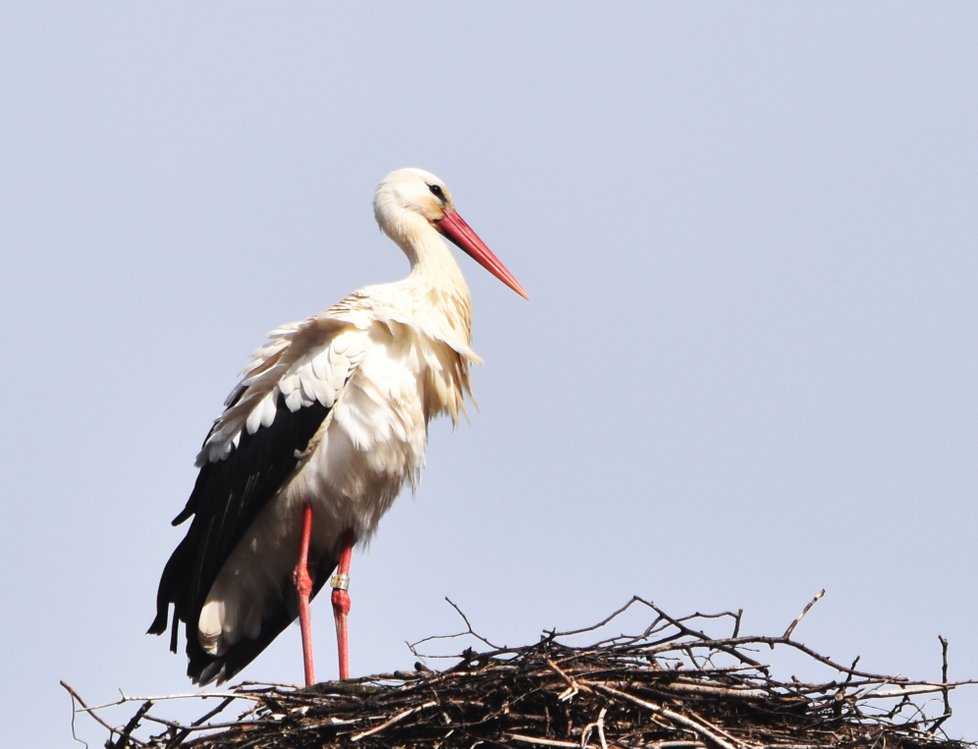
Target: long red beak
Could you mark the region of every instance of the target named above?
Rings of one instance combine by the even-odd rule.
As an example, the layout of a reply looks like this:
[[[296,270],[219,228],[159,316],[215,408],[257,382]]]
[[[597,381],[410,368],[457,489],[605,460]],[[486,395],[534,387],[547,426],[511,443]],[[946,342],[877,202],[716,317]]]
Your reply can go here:
[[[446,211],[443,218],[434,222],[436,228],[460,248],[496,277],[524,298],[529,299],[529,295],[513,275],[458,213],[453,211]]]

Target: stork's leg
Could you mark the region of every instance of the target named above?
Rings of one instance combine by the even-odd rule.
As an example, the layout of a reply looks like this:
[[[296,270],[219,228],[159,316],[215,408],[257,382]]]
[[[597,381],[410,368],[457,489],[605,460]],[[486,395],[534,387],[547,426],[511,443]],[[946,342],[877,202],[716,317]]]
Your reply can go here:
[[[305,681],[306,686],[310,686],[315,683],[313,654],[311,636],[310,599],[313,583],[308,571],[308,556],[312,526],[312,508],[310,502],[304,502],[302,512],[302,524],[298,559],[294,572],[294,578],[298,599]]]
[[[350,598],[348,594],[350,562],[355,541],[352,529],[347,529],[341,537],[340,554],[336,572],[330,582],[333,588],[332,603],[336,628],[339,665],[339,679],[344,680],[349,679],[349,664],[347,626],[347,617],[351,604]]]

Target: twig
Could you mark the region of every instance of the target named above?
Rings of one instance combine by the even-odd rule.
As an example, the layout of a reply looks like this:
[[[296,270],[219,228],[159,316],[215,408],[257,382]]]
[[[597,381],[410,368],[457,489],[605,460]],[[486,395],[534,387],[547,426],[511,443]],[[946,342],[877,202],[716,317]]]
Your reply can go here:
[[[356,742],[363,738],[380,732],[409,716],[420,711],[437,705],[437,702],[431,701],[418,706],[410,708],[399,713],[383,723],[371,729],[361,732],[350,737],[350,742]]]
[[[137,728],[141,719],[148,711],[153,704],[151,700],[146,700],[122,729],[116,742],[111,744],[106,743],[106,749],[121,749],[123,740],[129,740],[133,731]]]
[[[558,700],[563,702],[571,699],[579,692],[580,688],[577,682],[557,666],[551,659],[547,658],[546,661],[547,665],[553,670],[567,683],[568,687],[558,696]]]
[[[446,639],[453,639],[463,636],[471,636],[483,643],[494,650],[499,651],[505,649],[494,644],[473,629],[467,617],[457,605],[449,598],[445,596],[445,601],[451,606],[462,619],[467,628],[465,632],[458,633],[451,635],[437,635],[426,637],[413,643],[406,643],[412,654],[418,657],[425,657],[416,651],[416,647],[427,642]]]
[[[794,630],[811,609],[825,594],[825,589],[823,588],[809,601],[801,612],[788,627],[782,637],[785,640],[789,640]]]
[[[720,735],[719,729],[702,720],[695,721],[660,705],[656,705],[624,692],[612,688],[602,684],[593,685],[601,691],[628,701],[667,718],[672,721],[681,725],[708,740],[716,744],[723,749],[737,749],[737,745],[729,742]]]
[[[176,734],[176,742],[181,742],[194,730],[196,730],[203,726],[207,728],[213,728],[214,724],[205,725],[209,720],[220,713],[236,699],[232,696],[226,698],[217,706],[196,720],[192,722],[190,726],[178,730]]]
[[[77,712],[88,712],[99,725],[108,730],[111,737],[118,733],[117,729],[105,721],[95,713],[89,711],[89,707],[77,692],[72,687],[62,680],[58,682],[69,694],[73,702],[73,712],[71,725],[73,738],[80,743],[87,745],[87,743],[77,738],[74,727],[74,717]],[[82,710],[74,710],[74,702],[81,706]],[[143,741],[133,740],[141,746],[147,746]]]
[[[507,738],[520,742],[546,746],[563,747],[568,747],[571,749],[578,749],[579,745],[578,743],[529,736],[518,734],[508,733]]]
[[[939,634],[938,638],[941,645],[942,653],[942,690],[943,697],[944,713],[936,719],[928,729],[929,732],[933,732],[940,728],[947,719],[951,717],[952,711],[949,700],[948,671],[948,657],[949,641],[943,636]]]
[[[581,749],[586,749],[592,732],[598,730],[599,739],[602,749],[607,749],[607,744],[604,731],[604,719],[607,712],[607,707],[602,707],[599,713],[597,720],[586,725],[582,731],[580,745]]]

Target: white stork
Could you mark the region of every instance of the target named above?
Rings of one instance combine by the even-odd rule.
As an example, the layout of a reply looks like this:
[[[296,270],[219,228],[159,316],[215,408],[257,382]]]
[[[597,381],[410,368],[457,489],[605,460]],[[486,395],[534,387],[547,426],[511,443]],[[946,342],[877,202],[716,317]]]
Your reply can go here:
[[[331,574],[341,679],[348,678],[346,624],[349,563],[354,543],[367,541],[405,483],[417,484],[424,459],[429,419],[446,412],[457,422],[469,386],[469,364],[480,361],[470,347],[471,305],[469,289],[443,237],[448,238],[521,296],[528,297],[521,285],[458,214],[447,187],[436,175],[409,167],[389,173],[376,190],[373,209],[381,230],[407,254],[412,270],[402,281],[362,288],[316,316],[272,330],[265,345],[255,353],[206,438],[196,462],[200,470],[188,503],[172,524],[194,519],[162,572],[157,599],[157,613],[148,633],[161,634],[167,629],[170,604],[174,607],[170,647],[176,653],[179,621],[186,623],[188,674],[196,684],[226,681],[250,662],[298,615],[300,620],[306,685],[315,683],[308,604]]]

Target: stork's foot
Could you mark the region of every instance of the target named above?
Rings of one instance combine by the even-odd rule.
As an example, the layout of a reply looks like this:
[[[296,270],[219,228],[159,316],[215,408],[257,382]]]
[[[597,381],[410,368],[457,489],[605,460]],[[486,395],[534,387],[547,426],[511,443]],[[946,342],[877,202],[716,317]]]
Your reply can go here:
[[[349,572],[353,546],[355,542],[352,530],[348,530],[342,535],[339,559],[336,572],[331,581],[333,591],[331,596],[336,630],[340,680],[345,680],[349,678],[349,665],[348,642],[347,617],[351,607],[351,600],[348,593],[349,581]]]
[[[312,523],[312,509],[310,503],[306,502],[303,506],[302,527],[298,559],[293,573],[293,577],[297,593],[304,668],[305,683],[307,687],[315,683],[314,664],[311,635],[310,598],[313,586],[313,582],[308,571],[308,553],[311,535]]]

